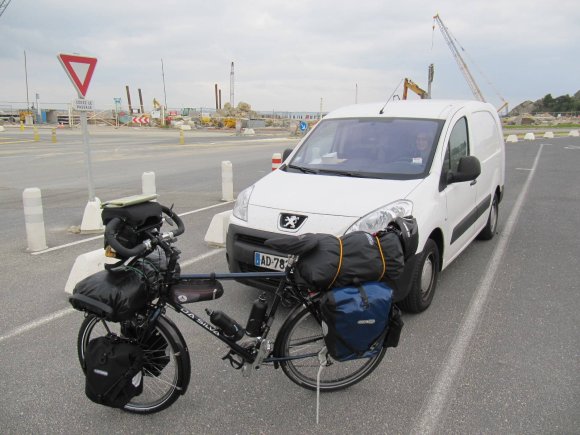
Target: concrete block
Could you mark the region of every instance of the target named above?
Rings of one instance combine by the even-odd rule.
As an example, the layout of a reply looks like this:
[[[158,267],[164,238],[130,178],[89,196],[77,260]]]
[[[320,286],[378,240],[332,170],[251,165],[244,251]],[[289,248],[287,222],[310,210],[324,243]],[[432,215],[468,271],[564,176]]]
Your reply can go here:
[[[204,241],[211,247],[225,247],[226,243],[227,231],[232,210],[229,210],[224,212],[214,215],[205,236]]]
[[[574,137],[579,137],[580,135],[579,130],[572,130],[569,132],[569,136]]]
[[[524,135],[524,140],[535,140],[535,136],[534,133],[530,132]]]
[[[118,262],[119,260],[114,258],[106,257],[104,249],[99,249],[78,256],[74,263],[65,286],[65,292],[72,294],[74,288],[77,283],[83,279],[91,275],[104,269],[105,264],[112,264]]]
[[[191,126],[187,124],[183,124],[182,126],[181,124],[179,128],[184,131],[188,131],[191,130]]]
[[[545,138],[554,138],[554,133],[552,132],[545,132],[543,136]]]
[[[254,129],[250,128],[246,128],[242,130],[242,135],[255,135],[255,133]]]
[[[101,202],[99,198],[95,197],[94,201],[88,201],[84,211],[83,217],[80,229],[83,234],[95,233],[99,233],[104,231],[104,227],[102,223],[101,212]]]
[[[508,135],[507,139],[506,137],[506,142],[518,142],[518,140],[517,135],[513,134],[512,135]]]
[[[4,132],[5,131],[5,127],[1,125],[0,126],[0,132]]]

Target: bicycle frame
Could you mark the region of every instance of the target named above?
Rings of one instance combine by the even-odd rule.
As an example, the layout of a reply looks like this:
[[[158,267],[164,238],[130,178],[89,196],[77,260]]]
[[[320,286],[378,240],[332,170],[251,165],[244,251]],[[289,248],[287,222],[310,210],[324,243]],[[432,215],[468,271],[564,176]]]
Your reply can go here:
[[[244,272],[242,273],[220,273],[198,274],[182,274],[177,281],[186,280],[206,279],[227,280],[234,280],[238,278],[281,278],[280,282],[277,289],[274,294],[274,298],[264,320],[265,326],[264,332],[259,339],[260,343],[265,341],[269,332],[279,305],[282,300],[282,294],[288,284],[293,285],[289,280],[286,272]],[[223,333],[221,329],[209,323],[193,312],[182,305],[170,300],[165,300],[166,304],[170,306],[179,313],[184,315],[199,326],[223,342],[238,355],[242,357],[244,363],[253,364],[256,360],[256,347],[243,347]],[[313,356],[309,354],[301,356],[294,356],[290,358],[276,358],[272,357],[264,358],[262,362],[275,363],[286,360],[303,358]],[[224,357],[227,358],[229,354]]]

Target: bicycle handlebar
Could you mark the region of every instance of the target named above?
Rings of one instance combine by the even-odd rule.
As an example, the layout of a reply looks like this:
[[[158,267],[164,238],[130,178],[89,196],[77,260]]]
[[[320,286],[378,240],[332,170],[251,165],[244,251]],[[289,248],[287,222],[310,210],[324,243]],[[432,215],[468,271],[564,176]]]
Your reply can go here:
[[[157,244],[156,242],[169,240],[184,233],[185,229],[184,223],[177,214],[167,207],[161,205],[163,213],[167,215],[170,220],[170,224],[174,222],[177,226],[177,228],[174,232],[164,233],[157,237],[158,240],[154,240],[148,239],[133,248],[128,248],[122,245],[116,238],[116,234],[119,227],[123,222],[120,218],[116,217],[110,220],[106,225],[104,234],[106,242],[121,256],[127,258],[139,256],[143,254]]]

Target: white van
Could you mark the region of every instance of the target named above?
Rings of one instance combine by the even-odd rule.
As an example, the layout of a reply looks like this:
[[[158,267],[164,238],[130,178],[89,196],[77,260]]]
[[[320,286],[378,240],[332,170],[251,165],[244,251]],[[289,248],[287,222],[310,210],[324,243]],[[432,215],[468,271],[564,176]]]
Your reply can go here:
[[[227,236],[227,260],[231,272],[282,270],[286,253],[273,251],[264,246],[264,241],[281,234],[330,233],[339,236],[355,230],[375,232],[385,227],[394,216],[413,216],[417,219],[419,238],[418,253],[407,262],[403,276],[391,284],[395,290],[395,298],[401,307],[410,312],[421,312],[430,305],[436,288],[438,276],[466,247],[474,238],[491,239],[496,231],[499,205],[503,196],[505,172],[505,147],[499,118],[493,106],[477,101],[407,100],[376,104],[354,105],[331,112],[287,155],[279,169],[269,174],[239,194],[229,224]],[[275,283],[257,280],[241,280],[247,284],[264,289],[272,289]]]

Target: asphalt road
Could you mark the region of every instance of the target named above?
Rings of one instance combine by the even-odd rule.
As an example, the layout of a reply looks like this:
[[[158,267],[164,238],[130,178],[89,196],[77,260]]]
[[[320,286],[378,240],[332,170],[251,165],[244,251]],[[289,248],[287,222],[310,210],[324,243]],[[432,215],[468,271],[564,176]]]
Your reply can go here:
[[[48,243],[51,248],[93,237],[70,233],[67,228],[79,224],[87,197],[84,157],[78,132],[59,133],[59,143],[51,144],[49,132],[41,132],[41,142],[22,142],[30,132],[9,131],[0,133],[0,234],[2,238],[0,302],[4,312],[0,319],[0,423],[3,433],[268,433],[415,433],[475,434],[486,433],[559,434],[580,433],[579,325],[579,272],[580,142],[578,138],[545,139],[507,144],[506,193],[500,208],[499,234],[490,242],[474,242],[442,275],[433,305],[421,315],[407,315],[399,347],[388,351],[383,363],[368,379],[345,391],[322,395],[320,425],[315,424],[316,395],[298,387],[269,366],[247,380],[219,358],[225,353],[225,346],[187,320],[171,314],[189,345],[192,362],[192,377],[189,389],[171,408],[151,416],[137,416],[93,404],[84,395],[84,379],[76,358],[76,336],[83,314],[69,310],[63,288],[76,255],[102,247],[101,238],[36,255],[27,254],[21,198],[23,188],[38,187],[42,190]],[[187,230],[179,243],[186,272],[227,271],[223,250],[211,250],[202,239],[213,214],[232,207],[221,203],[220,161],[233,161],[235,193],[270,171],[270,156],[297,142],[285,137],[238,137],[216,133],[186,132],[186,144],[180,146],[175,131],[93,131],[91,141],[97,195],[103,200],[140,192],[142,171],[155,171],[161,203],[172,204],[182,213],[216,205],[212,208],[183,216]],[[222,310],[244,323],[257,290],[227,281],[224,296],[216,302],[190,305],[199,314],[208,305]]]

